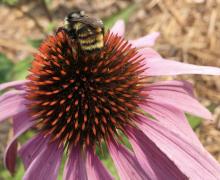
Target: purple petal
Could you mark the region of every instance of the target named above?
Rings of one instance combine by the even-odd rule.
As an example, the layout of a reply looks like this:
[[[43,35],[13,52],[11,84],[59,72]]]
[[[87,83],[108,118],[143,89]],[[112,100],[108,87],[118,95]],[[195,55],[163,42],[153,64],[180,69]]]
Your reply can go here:
[[[157,180],[164,179],[170,179],[174,180],[183,179],[188,179],[164,153],[160,151],[156,145],[138,129],[132,128],[134,129],[128,129],[129,135],[129,141],[131,144],[137,158],[142,167],[151,179]]]
[[[20,91],[16,90],[12,90],[10,91],[9,91],[0,96],[0,103],[5,103],[7,100],[12,99],[18,96],[19,96],[19,97],[24,95],[25,93],[25,91],[18,90]]]
[[[87,175],[86,171],[85,158],[83,153],[80,148],[80,147],[76,146],[78,147],[73,147],[70,153],[67,163],[65,165],[63,179],[66,180],[87,180]]]
[[[220,68],[208,66],[200,66],[189,64],[179,62],[172,60],[163,59],[158,53],[153,50],[149,48],[145,48],[138,51],[145,57],[145,62],[143,65],[147,69],[145,73],[145,75],[152,76],[171,75],[190,74],[197,74],[216,75],[220,75]]]
[[[212,119],[212,117],[211,113],[196,100],[192,95],[192,93],[190,93],[189,86],[186,82],[182,81],[180,82],[176,81],[165,81],[158,83],[152,84],[146,88],[147,97],[149,102],[153,102],[161,104],[165,104],[173,106],[183,111],[185,111],[203,118],[208,119]]]
[[[27,107],[26,109],[25,103],[28,102],[23,98],[24,91],[16,91],[16,94],[14,90],[14,92],[10,92],[3,94],[0,98],[0,122],[8,118],[18,114],[24,111],[26,111]]]
[[[155,85],[157,89],[162,89],[160,90],[166,89],[175,90],[173,91],[178,91],[188,94],[193,97],[194,97],[193,87],[192,84],[186,81],[176,80],[172,80],[168,81],[162,81],[154,83],[149,85],[148,87],[150,88],[152,87],[153,89]],[[167,87],[164,87],[165,86]]]
[[[149,47],[154,46],[155,42],[159,36],[161,34],[158,32],[154,32],[138,39],[129,41],[134,47],[138,48]]]
[[[57,179],[58,174],[61,161],[63,153],[63,148],[61,147],[59,148],[57,143],[48,143],[48,144],[43,146],[41,151],[31,163],[24,175],[23,180],[53,180]]]
[[[125,22],[122,20],[118,20],[113,26],[110,31],[111,33],[118,34],[120,36],[124,36],[125,32]]]
[[[147,61],[150,59],[155,60],[163,60],[160,54],[153,49],[151,48],[143,48],[138,50],[139,54],[140,54],[144,57],[145,57],[146,60],[143,65],[147,65]]]
[[[17,145],[18,147],[16,139],[18,137],[14,138],[9,142],[9,144],[6,149],[4,155],[4,165],[8,170],[11,174],[12,176],[15,172],[16,166],[17,148]]]
[[[12,139],[9,143],[5,151],[4,158],[4,163],[7,169],[13,174],[15,170],[16,159],[17,153],[17,141],[16,141],[18,137],[26,131],[33,126],[33,122],[29,116],[27,112],[22,112],[14,117],[13,119],[14,135]]]
[[[190,143],[184,138],[178,134],[171,131],[159,123],[155,121],[147,121],[140,116],[142,123],[138,124],[141,129],[148,138],[155,143],[158,148],[169,157],[182,172],[190,179],[220,179],[220,166],[216,160],[204,149],[199,148]]]
[[[146,105],[142,106],[141,106],[143,110],[150,114],[152,116],[162,124],[166,127],[173,131],[177,133],[181,133],[181,135],[185,137],[189,142],[199,147],[203,147],[202,146],[198,138],[195,133],[194,133],[185,116],[184,112],[183,112],[172,106],[165,104],[161,104],[152,102],[148,102]]]
[[[20,89],[18,90],[23,89],[24,89],[25,84],[29,81],[27,80],[17,80],[19,81],[14,81],[1,84],[0,85],[0,91],[1,91],[5,89],[9,88]]]
[[[103,165],[102,163],[97,156],[96,156],[91,148],[90,147],[87,151],[87,156],[86,163],[87,173],[88,179],[93,180],[104,180],[102,179],[109,180],[113,180],[113,178],[106,169]]]
[[[32,138],[23,145],[21,147],[18,152],[24,164],[25,169],[27,169],[35,158],[43,151],[44,147],[46,147],[48,143],[48,138],[44,138],[43,135],[41,135],[39,134]]]
[[[136,158],[129,150],[125,148],[121,145],[117,143],[113,140],[110,140],[108,144],[109,151],[116,167],[121,180],[126,180],[131,178],[136,180],[149,179],[150,179],[150,176],[149,178],[141,167]]]

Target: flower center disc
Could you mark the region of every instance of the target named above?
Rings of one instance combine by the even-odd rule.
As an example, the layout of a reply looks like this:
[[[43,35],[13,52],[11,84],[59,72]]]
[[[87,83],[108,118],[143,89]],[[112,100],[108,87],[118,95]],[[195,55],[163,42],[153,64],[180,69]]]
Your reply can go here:
[[[28,106],[33,116],[36,120],[37,128],[47,136],[51,137],[51,141],[59,140],[60,145],[64,145],[68,146],[73,145],[88,146],[98,144],[104,139],[112,138],[118,135],[118,130],[124,132],[126,127],[134,124],[132,120],[137,110],[138,105],[143,99],[141,93],[143,87],[142,83],[143,77],[141,74],[144,70],[141,64],[142,59],[138,54],[136,49],[131,47],[131,45],[121,37],[108,33],[104,35],[104,48],[98,51],[87,53],[80,51],[75,40],[69,38],[65,32],[62,31],[54,36],[50,36],[41,46],[32,64],[31,73],[28,77],[29,81],[27,98],[30,102]]]

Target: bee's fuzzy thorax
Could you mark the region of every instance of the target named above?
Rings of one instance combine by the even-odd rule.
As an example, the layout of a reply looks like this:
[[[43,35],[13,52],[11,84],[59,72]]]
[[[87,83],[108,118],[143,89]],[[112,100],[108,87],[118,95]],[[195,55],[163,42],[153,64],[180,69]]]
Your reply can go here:
[[[76,11],[69,14],[64,20],[64,25],[63,29],[65,29],[67,33],[71,36],[71,38],[77,41],[80,48],[82,52],[92,53],[93,51],[97,51],[102,49],[104,45],[103,39],[104,41],[104,26],[101,20],[99,19],[92,18],[86,15],[80,11]]]

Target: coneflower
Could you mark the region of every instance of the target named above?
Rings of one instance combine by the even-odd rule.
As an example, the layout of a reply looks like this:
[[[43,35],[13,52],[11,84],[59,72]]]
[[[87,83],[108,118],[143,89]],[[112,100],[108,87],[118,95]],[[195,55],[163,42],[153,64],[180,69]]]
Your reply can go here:
[[[79,53],[77,43],[70,41],[68,35],[61,31],[55,36],[47,39],[40,48],[40,53],[36,55],[31,68],[31,75],[27,78],[31,81],[27,85],[27,98],[30,103],[28,106],[33,117],[35,117],[40,131],[46,136],[51,138],[50,142],[58,140],[60,145],[78,145],[82,147],[90,146],[94,147],[99,144],[104,140],[118,136],[118,130],[125,132],[127,126],[135,126],[133,121],[135,114],[139,112],[138,105],[146,98],[144,92],[144,80],[147,76],[141,75],[145,70],[141,63],[143,57],[139,56],[136,48],[131,48],[131,44],[125,41],[123,38],[108,32],[104,38],[104,48],[100,51],[89,53]]]
[[[220,179],[220,166],[202,146],[187,122],[184,111],[211,120],[211,115],[194,97],[191,85],[184,81],[168,81],[153,83],[148,83],[148,77],[153,76],[187,74],[203,74],[220,75],[220,68],[206,67],[187,64],[164,59],[156,52],[147,46],[153,44],[158,35],[157,33],[132,41],[125,41],[124,36],[124,21],[118,21],[110,32],[106,32],[104,36],[104,47],[100,50],[89,54],[81,51],[77,42],[70,38],[67,32],[61,30],[56,34],[47,38],[40,47],[36,55],[26,81],[11,82],[0,85],[0,90],[11,88],[16,89],[4,93],[0,98],[0,121],[13,116],[14,136],[6,149],[5,164],[9,171],[13,173],[15,169],[15,163],[17,148],[17,138],[24,132],[31,128],[35,129],[36,135],[23,145],[18,151],[26,169],[24,180],[56,179],[58,174],[63,153],[68,153],[68,159],[65,165],[63,179],[67,180],[78,179],[104,180],[113,178],[103,165],[96,154],[96,148],[101,148],[103,143],[107,145],[110,154],[114,162],[120,178],[124,180],[131,179],[206,179]],[[132,147],[131,151],[123,145],[123,137],[127,137]]]

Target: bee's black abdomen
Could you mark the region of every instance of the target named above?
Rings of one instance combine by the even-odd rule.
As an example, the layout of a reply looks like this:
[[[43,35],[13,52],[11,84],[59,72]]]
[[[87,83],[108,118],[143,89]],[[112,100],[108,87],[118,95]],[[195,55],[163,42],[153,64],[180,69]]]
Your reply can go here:
[[[78,40],[80,44],[82,50],[86,51],[90,51],[95,50],[102,49],[104,44],[103,41],[103,34],[102,32],[90,34],[85,32],[84,33],[78,36]]]

